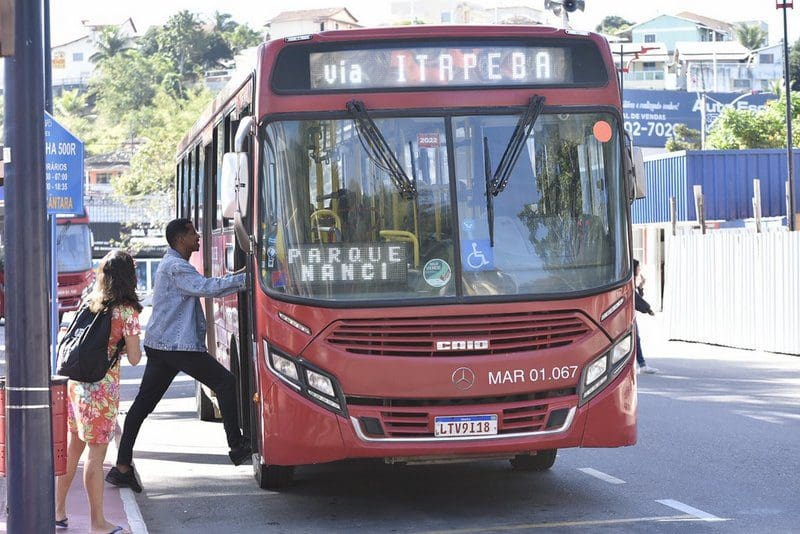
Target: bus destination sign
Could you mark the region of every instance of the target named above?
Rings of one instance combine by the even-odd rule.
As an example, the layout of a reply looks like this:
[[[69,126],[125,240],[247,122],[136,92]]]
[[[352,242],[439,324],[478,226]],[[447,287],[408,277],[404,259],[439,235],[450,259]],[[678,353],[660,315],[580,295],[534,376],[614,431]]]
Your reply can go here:
[[[331,243],[325,244],[295,246],[287,250],[287,259],[290,275],[296,282],[312,284],[367,283],[373,284],[405,283],[407,274],[406,248],[404,244],[388,243],[366,244],[342,244]]]
[[[317,90],[336,90],[357,89],[492,85],[501,86],[555,85],[572,83],[572,69],[567,48],[558,47],[507,45],[487,45],[478,47],[434,46],[399,48],[394,47],[313,52],[309,54],[310,88]]]

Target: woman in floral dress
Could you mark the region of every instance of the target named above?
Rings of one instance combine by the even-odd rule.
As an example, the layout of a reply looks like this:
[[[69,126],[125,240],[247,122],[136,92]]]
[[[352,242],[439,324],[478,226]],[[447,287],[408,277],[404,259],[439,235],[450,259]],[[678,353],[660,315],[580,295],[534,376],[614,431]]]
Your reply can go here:
[[[108,444],[114,436],[119,403],[120,373],[119,358],[100,381],[92,383],[68,380],[68,429],[67,474],[57,477],[56,492],[56,528],[68,527],[66,512],[66,497],[82,454],[87,444],[89,449],[83,472],[84,483],[89,503],[92,533],[117,533],[124,532],[123,528],[115,525],[106,520],[103,509],[103,465]],[[128,253],[116,250],[106,255],[100,263],[94,287],[85,302],[95,314],[109,307],[112,311],[112,323],[108,349],[109,358],[113,358],[118,342],[125,340],[119,355],[126,355],[130,364],[135,365],[141,360],[139,313],[142,309],[136,291],[136,277],[134,260]]]

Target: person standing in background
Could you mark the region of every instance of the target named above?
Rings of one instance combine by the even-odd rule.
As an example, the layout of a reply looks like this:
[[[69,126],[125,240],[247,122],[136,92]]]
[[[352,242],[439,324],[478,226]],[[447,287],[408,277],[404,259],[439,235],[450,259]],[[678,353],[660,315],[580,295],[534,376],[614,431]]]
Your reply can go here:
[[[634,268],[635,300],[635,311],[653,316],[655,315],[650,305],[643,297],[643,288],[645,279],[641,274],[641,269],[638,260],[633,259]],[[658,369],[647,365],[643,353],[642,345],[640,340],[638,324],[635,325],[636,347],[636,358],[639,371],[648,374],[654,374],[659,372]]]

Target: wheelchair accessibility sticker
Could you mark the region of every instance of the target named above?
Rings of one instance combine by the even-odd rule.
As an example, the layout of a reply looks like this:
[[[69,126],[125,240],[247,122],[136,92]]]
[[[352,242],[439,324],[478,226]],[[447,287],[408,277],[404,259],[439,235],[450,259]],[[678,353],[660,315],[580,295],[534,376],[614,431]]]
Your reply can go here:
[[[490,270],[494,269],[493,250],[488,239],[486,240],[480,239],[478,240],[464,240],[461,247],[462,263],[464,271],[477,271]]]

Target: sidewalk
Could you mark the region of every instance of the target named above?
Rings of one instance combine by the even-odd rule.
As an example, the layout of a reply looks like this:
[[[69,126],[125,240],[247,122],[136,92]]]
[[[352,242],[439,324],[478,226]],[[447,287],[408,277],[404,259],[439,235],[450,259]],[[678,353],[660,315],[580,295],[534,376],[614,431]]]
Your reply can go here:
[[[148,531],[141,515],[132,490],[125,488],[118,488],[104,482],[104,509],[106,518],[111,524],[120,525],[133,534],[147,534]],[[69,520],[69,528],[54,530],[65,534],[90,532],[90,519],[87,499],[83,484],[83,468],[84,458],[79,465],[67,498],[67,516]],[[104,466],[104,473],[108,472],[117,453],[115,444],[113,442],[109,445]],[[0,532],[6,533],[6,523],[5,506],[0,512]]]
[[[148,531],[140,512],[133,491],[127,488],[118,488],[104,482],[104,508],[106,519],[114,525],[120,525],[133,534],[147,534]],[[53,530],[58,533],[69,534],[85,533],[90,531],[90,518],[87,498],[83,484],[83,467],[86,451],[79,464],[67,497],[67,515],[69,519],[69,528]],[[0,477],[0,533],[7,532],[6,500],[7,482],[6,478]],[[111,442],[108,448],[104,465],[104,474],[110,469],[117,455],[116,442]],[[0,374],[5,374],[5,328],[0,336]],[[140,316],[143,331],[153,308],[146,306]],[[118,440],[122,430],[117,428],[116,439]],[[62,324],[62,329],[69,318],[68,316]]]

